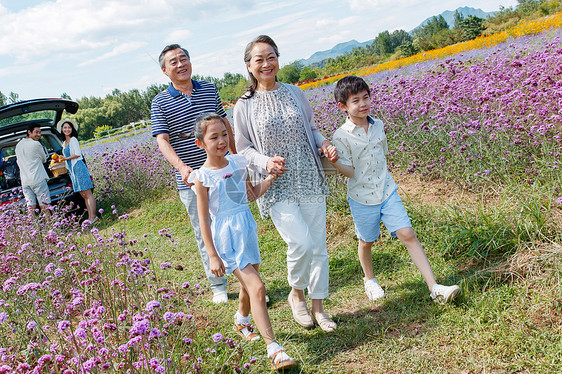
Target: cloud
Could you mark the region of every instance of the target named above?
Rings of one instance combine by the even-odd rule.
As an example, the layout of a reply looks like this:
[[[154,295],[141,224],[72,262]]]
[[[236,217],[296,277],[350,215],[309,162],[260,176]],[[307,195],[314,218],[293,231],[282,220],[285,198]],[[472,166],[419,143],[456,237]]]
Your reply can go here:
[[[19,12],[3,16],[3,21],[0,26],[0,50],[5,54],[13,56],[17,61],[27,60],[41,56],[73,52],[77,53],[94,50],[108,46],[113,38],[108,35],[117,29],[130,29],[135,27],[143,20],[138,18],[129,19],[123,16],[126,12],[122,5],[102,1],[98,6],[93,6],[92,1],[77,2],[59,1],[44,3],[32,8],[27,8]]]
[[[218,54],[215,50],[205,54],[195,56],[192,58],[193,74],[207,76],[222,77],[225,72],[238,73],[247,75],[247,71],[243,59],[243,54],[245,46],[245,43],[240,42],[232,45],[227,48],[222,50]]]
[[[335,34],[324,37],[318,39],[318,42],[322,44],[334,45],[339,43],[343,40],[346,40],[352,37],[350,32],[349,31],[345,31],[338,34]]]
[[[314,22],[312,28],[310,21],[305,17],[299,22],[297,22],[290,28],[285,31],[284,36],[287,41],[287,45],[291,45],[298,43],[300,47],[286,62],[290,62],[295,59],[306,58],[318,51],[331,48],[336,44],[345,41],[356,38],[355,29],[362,26],[359,17],[354,16],[339,18],[322,18]],[[309,51],[308,53],[303,51]]]
[[[115,47],[110,51],[98,57],[86,61],[78,64],[78,66],[84,66],[88,65],[113,57],[126,54],[127,53],[138,49],[142,47],[148,43],[141,42],[127,42]]]
[[[348,0],[348,2],[352,11],[359,12],[366,10],[379,9],[397,8],[413,6],[432,2],[425,0],[422,1],[418,0]]]
[[[149,86],[156,83],[168,83],[169,81],[167,77],[159,70],[155,69],[153,73],[151,73],[136,77],[134,79],[123,82],[118,85],[121,91],[128,91],[134,89],[144,89]],[[103,93],[109,94],[117,87],[113,84],[102,86]]]
[[[337,23],[338,22],[332,19],[321,19],[316,21],[316,26],[319,27],[334,27]]]
[[[192,36],[192,32],[190,30],[184,29],[178,29],[180,30],[175,30],[171,32],[164,38],[164,42],[167,43],[177,43],[181,44]]]
[[[192,19],[208,18],[210,21],[232,9],[241,9],[254,6],[255,0],[241,0],[225,2],[217,0],[155,0],[138,2],[138,0],[82,0],[78,1],[60,0],[55,2],[47,2],[12,13],[4,7],[0,7],[0,55],[9,55],[20,61],[41,56],[72,52],[78,53],[91,51],[99,55],[99,50],[120,43],[148,38],[156,31],[165,32]],[[182,27],[184,37],[186,30]]]
[[[35,71],[40,70],[46,67],[47,63],[44,61],[39,61],[37,62],[31,62],[20,64],[13,66],[0,66],[0,77],[7,77],[20,75],[27,74],[31,71]]]

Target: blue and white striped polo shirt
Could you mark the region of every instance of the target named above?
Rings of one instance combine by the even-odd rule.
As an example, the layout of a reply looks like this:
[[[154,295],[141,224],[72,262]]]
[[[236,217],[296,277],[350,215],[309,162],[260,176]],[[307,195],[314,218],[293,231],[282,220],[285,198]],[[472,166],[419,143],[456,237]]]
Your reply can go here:
[[[151,108],[152,136],[164,133],[169,134],[170,144],[180,159],[187,165],[194,169],[200,168],[206,159],[206,152],[195,145],[193,137],[188,139],[179,139],[178,134],[182,133],[189,134],[193,129],[197,116],[203,113],[214,112],[222,117],[227,117],[216,89],[212,83],[205,81],[193,81],[193,91],[190,99],[172,86],[171,82],[167,89],[156,95],[152,102]],[[180,172],[175,171],[178,190],[189,188],[182,182]]]

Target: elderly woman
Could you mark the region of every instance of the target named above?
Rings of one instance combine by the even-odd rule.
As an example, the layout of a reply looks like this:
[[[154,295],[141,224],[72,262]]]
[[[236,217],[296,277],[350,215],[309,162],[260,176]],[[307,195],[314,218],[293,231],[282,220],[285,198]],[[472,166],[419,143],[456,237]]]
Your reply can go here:
[[[234,111],[236,149],[248,159],[252,178],[254,183],[265,178],[269,173],[279,176],[270,188],[257,202],[262,217],[270,216],[277,230],[287,245],[288,282],[292,289],[287,298],[295,320],[306,328],[312,328],[316,322],[324,331],[331,332],[336,328],[336,324],[323,310],[323,299],[328,296],[329,267],[326,244],[326,205],[325,200],[328,190],[320,159],[320,151],[330,155],[330,159],[338,159],[332,146],[314,126],[311,106],[299,87],[278,82],[276,76],[279,70],[278,49],[271,37],[260,35],[246,46],[244,57],[252,84],[236,104]],[[311,301],[312,315],[308,311],[304,290],[308,288]]]

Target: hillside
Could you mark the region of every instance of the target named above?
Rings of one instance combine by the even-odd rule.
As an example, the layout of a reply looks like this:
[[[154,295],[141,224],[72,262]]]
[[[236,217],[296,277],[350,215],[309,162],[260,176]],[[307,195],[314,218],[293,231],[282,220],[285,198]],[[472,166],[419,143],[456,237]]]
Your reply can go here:
[[[306,59],[299,60],[299,63],[308,66],[313,64],[324,65],[322,61],[339,56],[351,51],[355,48],[360,47],[364,47],[372,43],[374,39],[363,42],[359,42],[355,40],[340,43],[328,50],[320,51],[316,52]],[[471,7],[460,7],[455,10],[465,17],[473,15],[483,19],[494,14],[496,12],[486,12],[480,9],[476,9]],[[448,10],[440,14],[446,21],[450,28],[454,25],[454,11]],[[414,30],[426,24],[432,17],[429,17],[408,33],[410,33]]]

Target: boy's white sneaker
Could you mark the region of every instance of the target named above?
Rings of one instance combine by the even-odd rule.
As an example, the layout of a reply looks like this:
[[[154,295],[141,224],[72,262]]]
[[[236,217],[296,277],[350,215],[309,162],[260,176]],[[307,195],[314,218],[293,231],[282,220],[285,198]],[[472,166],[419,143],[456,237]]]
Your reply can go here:
[[[385,293],[375,277],[364,282],[365,291],[367,295],[370,300],[377,300],[383,297],[384,297]]]
[[[430,296],[433,300],[435,302],[440,304],[444,304],[453,301],[460,292],[460,287],[457,285],[450,286],[446,286],[438,284],[435,284],[432,289]]]

